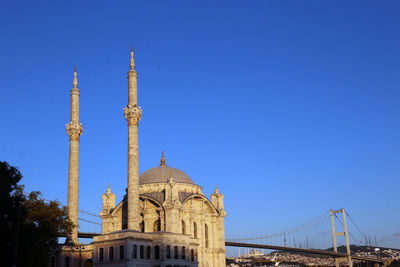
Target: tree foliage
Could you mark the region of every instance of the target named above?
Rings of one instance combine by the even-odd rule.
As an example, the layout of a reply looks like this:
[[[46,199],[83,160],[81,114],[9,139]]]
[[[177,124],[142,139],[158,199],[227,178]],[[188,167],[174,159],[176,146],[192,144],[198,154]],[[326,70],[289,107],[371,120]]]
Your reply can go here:
[[[18,184],[22,178],[22,174],[15,167],[11,166],[6,162],[0,162],[0,232],[2,241],[0,243],[0,266],[11,266],[13,262],[14,257],[17,261],[17,266],[47,266],[49,251],[57,245],[58,237],[60,232],[70,233],[73,225],[67,218],[67,212],[65,207],[60,208],[60,203],[57,201],[45,201],[40,196],[40,192],[35,191],[26,196],[23,193],[23,185]]]

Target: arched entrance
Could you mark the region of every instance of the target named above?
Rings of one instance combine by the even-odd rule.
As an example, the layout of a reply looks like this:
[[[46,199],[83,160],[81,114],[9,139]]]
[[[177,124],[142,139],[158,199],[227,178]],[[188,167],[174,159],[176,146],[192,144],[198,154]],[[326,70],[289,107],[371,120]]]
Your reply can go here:
[[[90,259],[86,260],[84,263],[84,267],[92,267],[92,260]]]

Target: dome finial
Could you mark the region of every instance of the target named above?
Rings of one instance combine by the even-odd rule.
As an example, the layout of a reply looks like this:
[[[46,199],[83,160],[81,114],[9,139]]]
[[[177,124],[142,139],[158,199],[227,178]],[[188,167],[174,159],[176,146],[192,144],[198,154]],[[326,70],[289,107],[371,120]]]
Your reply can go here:
[[[161,162],[160,166],[165,166],[165,162],[164,151],[162,151],[162,156],[160,162]]]
[[[106,192],[109,193],[111,193],[110,184],[108,184],[108,188]]]
[[[219,191],[217,187],[217,184],[216,186],[214,194],[215,192],[215,194],[218,193],[219,193]]]

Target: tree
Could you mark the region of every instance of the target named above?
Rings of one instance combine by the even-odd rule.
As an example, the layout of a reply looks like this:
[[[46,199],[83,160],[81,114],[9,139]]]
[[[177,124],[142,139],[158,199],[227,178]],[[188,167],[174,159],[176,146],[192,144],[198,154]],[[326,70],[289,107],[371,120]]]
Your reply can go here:
[[[60,208],[60,203],[57,201],[46,201],[40,198],[40,192],[35,191],[26,196],[23,193],[23,185],[18,184],[22,178],[22,176],[18,169],[10,165],[6,162],[0,162],[0,229],[1,233],[0,254],[0,266],[11,266],[15,264],[18,266],[47,266],[49,251],[57,245],[59,232],[71,233],[73,225],[67,217],[67,211],[65,207]]]

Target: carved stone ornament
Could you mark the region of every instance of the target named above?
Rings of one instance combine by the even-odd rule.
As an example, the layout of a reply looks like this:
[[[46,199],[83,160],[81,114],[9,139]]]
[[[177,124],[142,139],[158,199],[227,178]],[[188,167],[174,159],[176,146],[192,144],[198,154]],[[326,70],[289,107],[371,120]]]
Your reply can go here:
[[[83,131],[83,127],[81,123],[77,123],[69,122],[70,123],[66,124],[66,131],[69,136],[70,136],[70,140],[78,140],[79,142],[80,135],[81,135]]]
[[[139,107],[128,105],[124,108],[124,115],[128,123],[128,125],[138,125],[138,121],[141,119],[142,113],[142,109]]]

